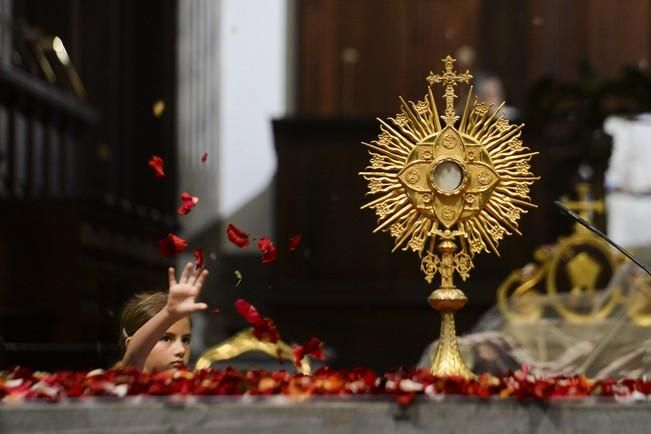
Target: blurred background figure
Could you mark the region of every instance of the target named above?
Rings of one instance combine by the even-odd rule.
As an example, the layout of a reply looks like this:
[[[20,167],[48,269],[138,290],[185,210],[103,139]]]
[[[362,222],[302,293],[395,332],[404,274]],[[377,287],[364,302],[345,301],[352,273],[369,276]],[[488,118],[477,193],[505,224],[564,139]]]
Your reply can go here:
[[[484,72],[476,72],[473,77],[473,85],[475,90],[475,94],[480,100],[492,105],[492,110],[496,110],[503,102],[509,101],[505,94],[502,80],[497,76],[493,74]],[[502,107],[501,111],[506,118],[513,122],[517,122],[519,119],[519,111],[514,107],[507,104]]]

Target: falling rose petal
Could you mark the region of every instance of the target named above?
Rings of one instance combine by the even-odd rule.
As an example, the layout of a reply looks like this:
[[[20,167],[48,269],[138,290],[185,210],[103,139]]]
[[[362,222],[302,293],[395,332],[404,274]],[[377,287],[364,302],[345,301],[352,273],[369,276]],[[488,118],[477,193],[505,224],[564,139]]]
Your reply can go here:
[[[211,313],[215,315],[219,314],[220,313],[220,309],[216,308],[212,309]]]
[[[189,213],[199,202],[199,198],[190,194],[184,191],[181,195],[181,205],[178,209],[178,215],[185,215]]]
[[[297,249],[301,241],[301,235],[296,235],[289,238],[289,252],[292,252]]]
[[[171,257],[185,250],[188,246],[188,242],[180,237],[173,233],[169,233],[166,237],[158,241],[159,249],[162,255],[166,257]]]
[[[154,154],[148,162],[148,166],[153,170],[155,176],[160,178],[165,177],[164,168],[164,160],[159,156],[155,155]]]
[[[235,286],[238,287],[242,281],[243,277],[240,271],[239,270],[235,270],[234,273],[236,277],[238,280]]]
[[[227,236],[229,240],[234,244],[241,248],[243,248],[249,245],[249,234],[245,233],[230,223],[227,227]]]
[[[294,347],[293,346],[292,351],[291,350],[294,359],[294,363],[296,367],[300,367],[301,366],[301,362],[305,356],[305,350],[303,345],[298,345]]]
[[[249,323],[254,326],[260,324],[262,321],[262,319],[258,312],[256,308],[244,299],[237,299],[235,303],[236,309],[241,316]]]
[[[268,237],[264,236],[258,242],[258,246],[263,255],[262,258],[262,264],[269,264],[275,262],[277,258],[277,251],[274,244]]]
[[[199,198],[190,194],[186,192],[182,192],[181,195],[181,200],[183,203],[187,203],[189,205],[194,206],[198,204],[199,200]]]
[[[203,252],[201,248],[196,248],[193,254],[195,258],[195,267],[197,270],[203,268],[204,262],[203,256]]]
[[[304,357],[309,355],[319,360],[325,360],[325,355],[322,350],[324,346],[323,342],[319,338],[313,337],[310,340],[302,345],[297,345],[292,349],[292,353],[294,358],[294,362],[297,367],[300,367],[301,362]]]
[[[254,336],[262,341],[268,341],[274,343],[278,342],[280,336],[276,326],[273,320],[268,317],[264,317],[263,322],[260,326],[254,327],[253,332]]]
[[[236,299],[235,306],[237,311],[253,328],[253,333],[260,341],[269,341],[273,343],[277,342],[280,338],[279,333],[274,322],[271,318],[267,317],[262,318],[255,307],[245,300],[243,299]]]
[[[201,162],[205,162],[207,160],[208,154],[207,152],[204,152],[201,157]]]

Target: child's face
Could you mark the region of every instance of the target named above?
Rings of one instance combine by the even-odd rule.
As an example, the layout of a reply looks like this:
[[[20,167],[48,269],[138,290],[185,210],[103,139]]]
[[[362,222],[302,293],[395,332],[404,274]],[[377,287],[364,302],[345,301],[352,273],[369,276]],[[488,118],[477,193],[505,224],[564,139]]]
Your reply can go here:
[[[150,353],[145,362],[144,370],[150,372],[155,370],[159,372],[184,367],[188,365],[190,354],[191,326],[189,318],[183,318],[172,325],[156,344]]]

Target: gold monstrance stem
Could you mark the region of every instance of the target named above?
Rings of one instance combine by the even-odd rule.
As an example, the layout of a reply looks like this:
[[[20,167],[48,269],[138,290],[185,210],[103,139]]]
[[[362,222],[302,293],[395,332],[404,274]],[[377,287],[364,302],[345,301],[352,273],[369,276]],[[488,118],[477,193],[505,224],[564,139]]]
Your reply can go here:
[[[462,291],[454,286],[452,276],[454,272],[454,254],[458,248],[452,239],[445,239],[437,246],[442,255],[441,263],[439,268],[441,276],[441,287],[431,293],[428,299],[429,304],[441,313],[441,327],[439,341],[430,371],[435,376],[458,376],[469,379],[476,377],[466,366],[458,347],[455,328],[454,313],[465,305],[468,299]]]

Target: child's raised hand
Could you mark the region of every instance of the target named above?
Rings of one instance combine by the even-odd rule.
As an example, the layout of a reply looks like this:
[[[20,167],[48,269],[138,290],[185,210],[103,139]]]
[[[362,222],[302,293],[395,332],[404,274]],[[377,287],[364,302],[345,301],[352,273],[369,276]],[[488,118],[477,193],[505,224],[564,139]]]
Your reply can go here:
[[[208,270],[193,270],[194,266],[192,263],[187,263],[178,282],[176,281],[175,270],[172,266],[168,269],[169,285],[169,290],[166,308],[170,315],[177,317],[182,317],[207,308],[207,304],[203,303],[196,303],[195,300],[199,294],[202,286],[208,275]]]

